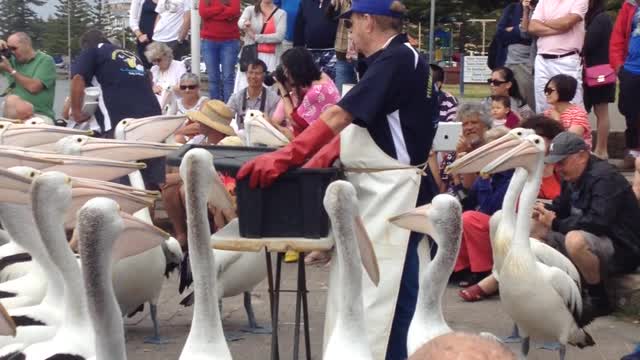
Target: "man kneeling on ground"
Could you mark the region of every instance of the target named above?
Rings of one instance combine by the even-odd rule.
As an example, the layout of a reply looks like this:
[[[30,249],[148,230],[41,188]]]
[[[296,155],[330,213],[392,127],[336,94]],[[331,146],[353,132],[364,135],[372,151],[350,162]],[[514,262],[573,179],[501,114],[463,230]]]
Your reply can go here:
[[[551,143],[545,162],[554,164],[563,181],[561,193],[551,204],[538,203],[534,209],[533,216],[539,226],[546,230],[544,238],[547,242],[569,257],[579,270],[584,280],[584,285],[593,302],[595,316],[607,315],[613,310],[609,303],[604,284],[605,276],[617,273],[627,273],[635,270],[640,263],[640,207],[629,182],[610,164],[591,155],[588,147],[582,138],[574,133],[564,132],[556,136]]]

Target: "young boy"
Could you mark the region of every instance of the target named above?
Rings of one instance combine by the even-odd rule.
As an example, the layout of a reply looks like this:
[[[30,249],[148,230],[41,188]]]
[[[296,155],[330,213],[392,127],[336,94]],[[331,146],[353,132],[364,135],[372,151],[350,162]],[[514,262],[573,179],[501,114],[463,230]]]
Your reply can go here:
[[[511,111],[511,103],[510,98],[506,96],[495,95],[491,97],[492,101],[491,108],[491,112],[493,119],[493,126],[495,127],[504,126],[510,129],[512,129],[518,126],[520,121],[519,117],[515,113]]]

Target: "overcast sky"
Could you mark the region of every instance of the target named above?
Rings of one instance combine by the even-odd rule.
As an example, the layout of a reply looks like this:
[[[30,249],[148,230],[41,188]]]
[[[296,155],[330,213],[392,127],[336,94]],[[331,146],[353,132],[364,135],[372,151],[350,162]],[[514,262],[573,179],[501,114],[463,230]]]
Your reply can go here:
[[[54,14],[55,10],[55,5],[59,4],[58,3],[58,0],[48,0],[46,4],[40,7],[36,7],[36,10],[41,17],[46,18],[49,16]],[[94,3],[94,1],[90,0],[89,1],[89,3]]]

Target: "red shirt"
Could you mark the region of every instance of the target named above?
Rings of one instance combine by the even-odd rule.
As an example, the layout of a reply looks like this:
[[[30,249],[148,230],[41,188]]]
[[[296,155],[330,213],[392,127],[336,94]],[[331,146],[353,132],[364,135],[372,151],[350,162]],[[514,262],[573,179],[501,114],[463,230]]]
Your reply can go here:
[[[240,0],[228,0],[226,6],[222,0],[199,0],[199,13],[202,19],[201,38],[208,40],[221,41],[236,40],[240,38],[240,34],[237,22],[240,17]]]

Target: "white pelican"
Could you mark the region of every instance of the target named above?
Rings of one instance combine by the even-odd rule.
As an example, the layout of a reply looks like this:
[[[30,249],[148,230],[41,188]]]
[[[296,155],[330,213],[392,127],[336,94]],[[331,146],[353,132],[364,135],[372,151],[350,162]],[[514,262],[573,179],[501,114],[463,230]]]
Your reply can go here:
[[[186,360],[212,359],[223,360],[232,358],[224,337],[218,305],[218,299],[215,277],[211,276],[214,272],[215,266],[215,256],[210,247],[210,239],[211,235],[209,226],[207,202],[210,198],[214,205],[224,208],[229,206],[225,201],[226,197],[212,193],[212,189],[217,189],[213,181],[220,181],[213,166],[212,155],[204,149],[193,149],[186,154],[180,167],[180,175],[184,181],[185,189],[188,232],[188,243],[194,282],[194,305],[193,318],[189,334],[179,359]]]
[[[88,304],[88,308],[95,334],[95,351],[97,360],[126,360],[126,351],[124,341],[124,331],[122,317],[112,284],[112,264],[121,259],[138,254],[161,244],[169,236],[162,231],[126,213],[120,211],[117,203],[111,199],[98,197],[90,200],[78,211],[78,233],[80,256]]]
[[[511,245],[500,270],[500,280],[499,285],[502,303],[506,312],[512,317],[523,336],[522,351],[525,357],[529,350],[529,336],[535,336],[560,342],[560,358],[564,359],[567,343],[581,347],[595,345],[592,338],[583,328],[590,320],[584,311],[579,286],[566,272],[556,267],[543,264],[537,260],[532,250],[529,235],[533,208],[541,182],[544,165],[544,157],[546,149],[544,139],[536,135],[529,135],[524,142],[486,166],[481,173],[488,174],[518,167],[527,170],[528,177],[520,198],[516,225]]]
[[[8,122],[4,122],[0,121],[0,144],[25,147],[47,147],[64,137],[72,135],[91,135],[93,131],[84,131],[44,124],[16,124]]]
[[[187,119],[185,115],[161,115],[142,118],[127,118],[120,121],[117,125],[115,131],[115,138],[123,140],[136,141],[163,142],[177,130]]]
[[[336,290],[339,295],[337,299],[338,303],[336,320],[328,340],[323,358],[328,360],[337,359],[369,360],[373,358],[368,339],[366,335],[367,331],[364,320],[364,308],[362,294],[363,265],[373,283],[377,285],[379,281],[379,269],[373,247],[358,213],[356,192],[354,187],[347,181],[335,181],[328,186],[324,199],[324,205],[332,224],[332,231],[335,241],[335,246],[338,276],[333,278],[337,283],[332,282],[328,285]]]

